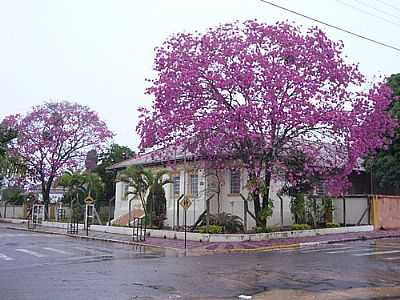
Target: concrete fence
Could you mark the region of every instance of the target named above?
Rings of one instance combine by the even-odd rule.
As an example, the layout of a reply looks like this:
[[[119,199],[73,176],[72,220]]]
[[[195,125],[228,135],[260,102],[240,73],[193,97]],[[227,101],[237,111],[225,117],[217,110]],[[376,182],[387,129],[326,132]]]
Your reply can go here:
[[[370,201],[371,196],[367,195],[349,195],[341,198],[337,198],[333,200],[333,219],[335,223],[340,224],[345,226],[350,225],[367,225],[371,224],[370,211],[371,206]]]
[[[24,206],[20,205],[4,205],[4,203],[1,203],[0,206],[0,214],[2,218],[14,218],[18,219],[21,218],[25,218],[25,210]]]
[[[4,202],[0,202],[0,216],[1,218],[22,219],[26,219],[27,217],[28,210],[26,205],[21,205],[5,204]],[[49,207],[48,211],[48,215],[50,219],[56,219],[56,210],[58,206],[54,204],[50,204]],[[69,218],[70,217],[71,209],[68,207],[64,207],[65,209],[65,218]]]
[[[384,229],[400,229],[400,196],[378,195],[353,195],[340,198],[334,199],[334,222],[345,226],[352,225],[365,225],[369,224],[373,225],[375,230]]]

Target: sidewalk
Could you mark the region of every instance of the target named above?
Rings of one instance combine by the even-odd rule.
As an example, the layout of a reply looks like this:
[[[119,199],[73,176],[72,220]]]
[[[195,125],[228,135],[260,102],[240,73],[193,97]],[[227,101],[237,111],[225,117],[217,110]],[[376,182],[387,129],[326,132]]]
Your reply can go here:
[[[218,253],[263,252],[284,249],[292,249],[323,244],[350,242],[351,241],[400,237],[400,230],[393,230],[355,233],[335,234],[307,237],[295,238],[277,239],[262,241],[253,241],[213,243],[192,241],[187,241],[187,249],[185,250],[183,240],[174,240],[149,237],[143,242],[133,242],[131,236],[119,234],[95,232],[89,232],[89,236],[86,236],[86,231],[80,231],[78,235],[67,234],[65,229],[40,226],[33,230],[27,228],[27,224],[17,224],[3,223],[7,229],[23,230],[41,233],[54,234],[77,238],[94,240],[132,245],[139,245],[163,249],[167,251],[174,251],[178,254],[195,255],[204,255]]]

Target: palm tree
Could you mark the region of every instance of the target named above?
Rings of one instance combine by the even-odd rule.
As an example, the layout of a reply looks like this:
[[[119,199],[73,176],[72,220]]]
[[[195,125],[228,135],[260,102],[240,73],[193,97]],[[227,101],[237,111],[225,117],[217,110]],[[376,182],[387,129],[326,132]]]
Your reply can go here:
[[[84,195],[85,191],[84,185],[85,183],[85,179],[84,175],[80,172],[66,171],[58,180],[58,185],[63,186],[67,191],[64,196],[64,200],[69,198],[70,202],[70,206],[72,211],[71,219],[74,216],[80,215],[80,199]]]
[[[78,210],[80,210],[84,197],[87,195],[99,196],[102,194],[103,184],[100,176],[95,173],[66,171],[58,180],[58,185],[63,186],[67,191],[65,198],[70,199],[71,203],[70,205],[74,215],[79,214]]]
[[[147,216],[150,224],[152,224],[153,216],[161,218],[163,213],[165,217],[166,205],[165,194],[163,194],[163,185],[172,182],[168,179],[162,178],[169,172],[165,171],[159,171],[154,173],[149,170],[145,170],[141,167],[137,166],[130,166],[118,174],[117,180],[127,183],[131,190],[126,193],[140,200],[146,216]],[[132,198],[129,202],[129,207],[131,202]]]
[[[169,173],[165,170],[163,170],[153,173],[151,171],[147,171],[143,170],[143,175],[148,186],[148,192],[146,202],[146,210],[148,214],[149,218],[149,223],[152,225],[156,225],[161,228],[164,220],[166,216],[166,202],[165,193],[163,187],[165,184],[172,183],[170,179],[164,177]]]
[[[84,180],[85,182],[84,187],[87,194],[95,196],[95,198],[99,198],[103,193],[104,188],[104,184],[101,178],[97,173],[91,172],[90,173],[86,172],[85,174],[84,172]]]

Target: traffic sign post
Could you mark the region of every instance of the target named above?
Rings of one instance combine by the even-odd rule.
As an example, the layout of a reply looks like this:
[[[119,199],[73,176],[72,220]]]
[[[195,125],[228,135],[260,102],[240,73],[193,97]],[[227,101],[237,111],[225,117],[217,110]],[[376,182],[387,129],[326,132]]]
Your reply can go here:
[[[187,211],[192,204],[192,201],[186,196],[180,201],[180,205],[184,210],[184,244],[185,250],[187,247]]]
[[[92,220],[94,215],[94,204],[86,204],[85,215],[85,222],[86,234],[88,237],[88,232],[90,224],[90,220]]]
[[[85,204],[93,204],[94,202],[94,200],[90,195],[88,196],[84,199]]]

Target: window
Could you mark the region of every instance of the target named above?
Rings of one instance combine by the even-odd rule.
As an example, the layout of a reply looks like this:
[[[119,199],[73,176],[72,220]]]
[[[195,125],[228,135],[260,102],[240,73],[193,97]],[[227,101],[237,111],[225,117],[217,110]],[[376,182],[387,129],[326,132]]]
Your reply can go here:
[[[197,197],[198,195],[198,175],[196,174],[192,174],[190,177],[190,184],[191,189],[190,191],[192,195],[192,196]]]
[[[233,194],[239,194],[240,192],[240,170],[231,170],[230,177],[230,193]]]
[[[180,176],[174,176],[173,179],[173,195],[175,196],[179,196],[180,194]]]

